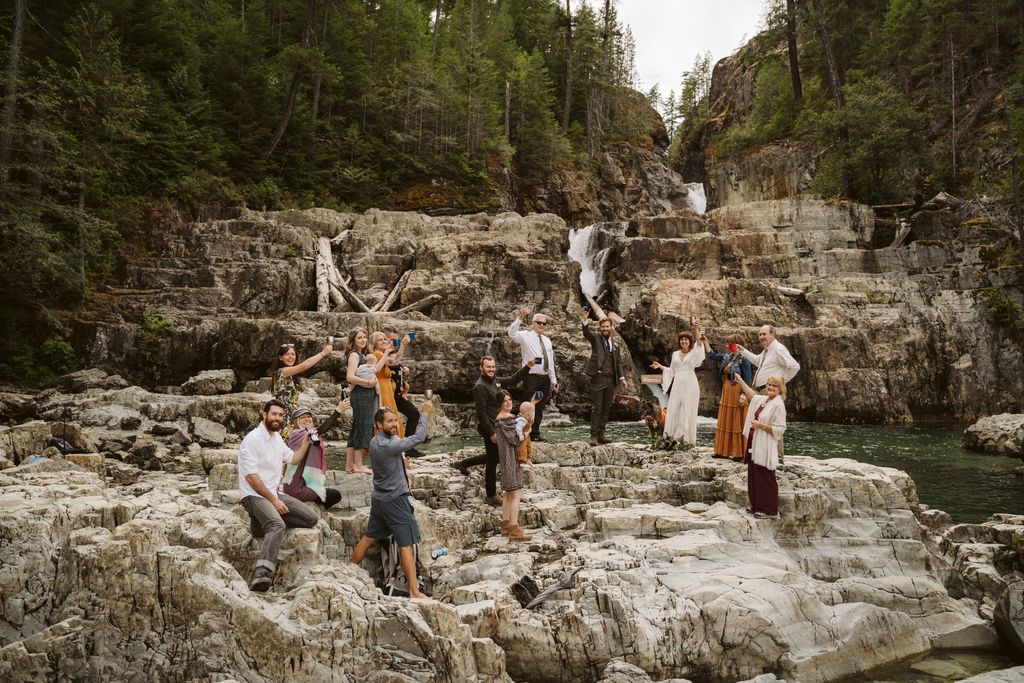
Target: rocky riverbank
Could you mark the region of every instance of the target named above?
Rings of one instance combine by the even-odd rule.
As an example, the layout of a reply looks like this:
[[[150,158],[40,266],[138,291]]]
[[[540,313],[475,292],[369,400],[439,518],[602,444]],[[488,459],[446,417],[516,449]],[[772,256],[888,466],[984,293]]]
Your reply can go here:
[[[274,591],[266,597],[249,594],[246,584],[257,549],[237,499],[233,444],[262,395],[181,396],[153,394],[134,387],[87,388],[79,399],[105,405],[91,414],[118,414],[117,424],[73,424],[68,432],[106,452],[34,459],[39,439],[57,422],[45,422],[70,395],[54,391],[29,399],[41,420],[3,431],[0,440],[23,444],[19,465],[0,471],[4,549],[0,586],[0,678],[5,680],[488,681],[736,681],[768,673],[790,681],[830,681],[948,648],[994,648],[1019,633],[1024,517],[997,515],[984,524],[953,524],[947,515],[919,504],[913,482],[902,472],[850,461],[791,457],[781,475],[781,521],[756,520],[745,513],[745,472],[740,465],[711,459],[705,451],[666,453],[629,445],[537,444],[520,522],[535,531],[529,543],[510,544],[497,534],[498,514],[483,502],[479,473],[467,480],[447,466],[449,455],[429,456],[412,469],[417,512],[424,535],[421,560],[437,600],[426,604],[381,596],[367,571],[346,561],[368,518],[369,478],[329,472],[344,498],[314,529],[290,531]],[[534,611],[522,610],[507,587],[528,572],[544,585],[579,567],[574,584]],[[174,444],[195,435],[187,420],[203,417],[230,426],[222,444]],[[179,422],[184,434],[153,434],[153,426]],[[428,551],[446,545],[450,554],[430,561]]]

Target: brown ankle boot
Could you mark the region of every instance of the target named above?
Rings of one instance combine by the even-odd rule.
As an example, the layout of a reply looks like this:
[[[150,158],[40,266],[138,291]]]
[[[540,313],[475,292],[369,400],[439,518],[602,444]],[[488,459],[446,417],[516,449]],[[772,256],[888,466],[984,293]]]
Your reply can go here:
[[[500,524],[500,531],[502,536],[508,536],[510,531],[510,527],[512,526],[508,521],[502,520]]]
[[[529,541],[532,537],[524,532],[518,524],[510,525],[507,536],[510,541]]]

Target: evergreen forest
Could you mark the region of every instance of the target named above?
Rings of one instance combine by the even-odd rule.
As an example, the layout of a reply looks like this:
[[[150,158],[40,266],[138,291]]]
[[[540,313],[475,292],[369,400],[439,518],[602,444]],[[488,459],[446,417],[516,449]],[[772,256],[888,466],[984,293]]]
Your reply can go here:
[[[0,257],[3,329],[51,329],[58,323],[49,310],[74,308],[116,265],[118,247],[143,222],[171,209],[196,217],[218,206],[245,205],[257,209],[321,206],[343,210],[422,207],[426,202],[459,211],[495,209],[495,176],[503,176],[525,186],[554,167],[585,165],[607,141],[636,138],[640,130],[626,110],[648,104],[632,94],[634,39],[618,19],[613,0],[241,0],[7,0],[0,12],[0,33],[9,38],[0,124],[0,212],[5,244]],[[17,348],[4,359],[6,374],[29,378],[37,367],[61,367],[71,357],[68,345],[13,333],[2,335]]]

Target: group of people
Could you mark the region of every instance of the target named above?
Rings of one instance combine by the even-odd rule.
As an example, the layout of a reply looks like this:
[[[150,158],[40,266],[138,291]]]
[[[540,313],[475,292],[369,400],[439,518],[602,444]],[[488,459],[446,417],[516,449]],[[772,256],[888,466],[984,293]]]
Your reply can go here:
[[[427,437],[427,418],[433,406],[428,400],[420,410],[408,399],[407,369],[401,364],[402,352],[414,337],[412,332],[403,337],[389,326],[370,335],[362,327],[350,331],[345,348],[347,390],[331,415],[316,428],[311,410],[298,404],[301,387],[299,375],[333,352],[333,338],[315,355],[299,363],[294,345],[281,345],[271,366],[274,397],[261,409],[261,423],[247,434],[240,447],[238,462],[239,501],[250,515],[252,534],[263,539],[250,588],[262,592],[272,585],[278,552],[286,528],[315,526],[319,515],[307,504],[318,503],[328,509],[341,500],[340,492],[326,485],[326,457],[319,433],[331,429],[349,408],[353,418],[346,451],[346,472],[373,474],[370,518],[365,533],[351,556],[359,564],[372,543],[394,535],[412,597],[421,597],[415,573],[414,546],[420,538],[411,503],[407,459]],[[715,440],[715,457],[743,458],[748,464],[749,511],[759,517],[778,517],[778,489],[774,471],[782,461],[786,384],[800,368],[768,324],[759,331],[762,352],[756,355],[743,347],[738,336],[727,337],[727,352],[713,352],[705,335],[694,322],[696,333],[680,332],[669,366],[651,363],[663,372],[662,385],[669,398],[664,433],[670,448],[679,441],[695,444],[699,385],[694,371],[710,356],[724,377]],[[533,315],[530,330],[521,329],[530,312],[521,307],[507,331],[520,347],[522,364],[512,375],[498,376],[496,358],[483,355],[473,393],[478,429],[485,452],[450,465],[466,476],[472,466],[484,465],[485,501],[501,508],[500,534],[515,542],[532,538],[518,525],[525,470],[531,467],[533,441],[545,441],[540,429],[544,410],[559,387],[546,315]],[[601,318],[596,335],[591,329],[590,310],[581,308],[582,335],[592,348],[584,373],[590,378],[591,446],[610,442],[604,433],[615,394],[628,386],[611,319]],[[510,389],[522,384],[522,400],[517,407]],[[371,468],[363,465],[363,455],[369,451]],[[498,466],[503,496],[497,495]],[[415,434],[406,438],[405,430],[415,425]],[[282,465],[287,466],[281,493]]]
[[[786,429],[786,385],[799,371],[800,365],[776,336],[775,327],[763,325],[757,333],[762,352],[755,354],[742,345],[742,337],[737,334],[726,337],[726,351],[713,351],[706,336],[695,320],[690,320],[696,332],[684,331],[678,334],[679,349],[673,352],[669,368],[656,361],[651,364],[651,368],[662,370],[662,388],[668,396],[663,445],[670,450],[680,441],[692,445],[696,443],[696,424],[700,390],[695,371],[708,357],[717,365],[722,381],[714,443],[714,457],[741,460],[748,464],[749,512],[760,518],[778,518],[778,490],[776,471],[784,460],[784,433]]]

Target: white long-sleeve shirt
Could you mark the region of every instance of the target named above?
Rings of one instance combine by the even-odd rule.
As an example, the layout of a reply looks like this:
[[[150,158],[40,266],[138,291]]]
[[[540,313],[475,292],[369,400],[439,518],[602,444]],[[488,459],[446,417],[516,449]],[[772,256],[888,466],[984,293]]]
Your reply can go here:
[[[522,361],[524,366],[529,359],[545,358],[545,352],[549,364],[546,371],[541,363],[535,365],[529,369],[529,374],[548,374],[553,386],[558,383],[554,365],[554,356],[552,344],[550,338],[545,335],[540,335],[533,330],[519,330],[523,320],[516,318],[508,328],[508,335],[519,343],[522,355]]]
[[[757,368],[753,378],[753,387],[759,388],[765,385],[771,376],[782,376],[788,384],[800,369],[800,365],[792,356],[784,345],[775,338],[760,354],[756,355],[744,348],[741,352],[743,356]]]
[[[239,498],[261,495],[246,481],[246,475],[257,474],[270,493],[276,493],[281,482],[283,465],[291,462],[294,452],[286,445],[279,432],[270,433],[262,421],[259,425],[248,433],[241,443],[237,462]]]

